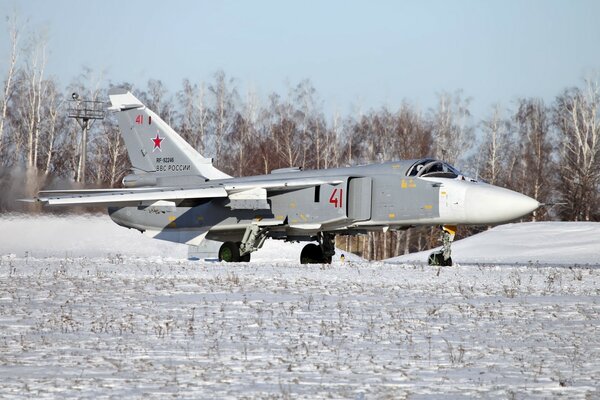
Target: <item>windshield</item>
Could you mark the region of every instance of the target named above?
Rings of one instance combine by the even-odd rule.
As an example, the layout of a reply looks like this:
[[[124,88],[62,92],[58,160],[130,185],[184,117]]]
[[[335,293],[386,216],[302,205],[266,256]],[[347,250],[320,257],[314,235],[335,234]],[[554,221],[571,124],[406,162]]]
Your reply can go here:
[[[432,177],[455,178],[463,175],[459,171],[449,164],[435,159],[421,159],[410,167],[407,173],[408,176],[425,177]]]

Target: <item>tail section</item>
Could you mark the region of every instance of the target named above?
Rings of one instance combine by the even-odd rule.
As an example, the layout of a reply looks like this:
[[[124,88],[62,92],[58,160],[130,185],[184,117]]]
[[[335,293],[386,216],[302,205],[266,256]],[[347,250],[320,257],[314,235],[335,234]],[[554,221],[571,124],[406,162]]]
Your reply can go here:
[[[212,165],[212,160],[203,157],[156,114],[150,110],[128,91],[120,88],[110,89],[109,95],[112,106],[110,110],[117,112],[119,127],[127,149],[135,175],[161,177],[200,176],[209,180],[230,178],[230,176],[219,170]]]

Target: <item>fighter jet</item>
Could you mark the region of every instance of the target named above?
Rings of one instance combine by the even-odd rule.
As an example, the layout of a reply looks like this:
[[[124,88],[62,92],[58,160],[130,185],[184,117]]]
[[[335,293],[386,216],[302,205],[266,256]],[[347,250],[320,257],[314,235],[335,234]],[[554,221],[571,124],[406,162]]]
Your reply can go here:
[[[272,170],[270,174],[234,178],[214,167],[211,159],[203,157],[155,113],[149,109],[127,90],[116,88],[109,92],[111,106],[109,110],[115,112],[132,167],[131,173],[124,178],[120,189],[40,191],[34,200],[49,206],[106,206],[113,221],[122,226],[136,229],[154,238],[196,246],[206,239],[222,242],[218,254],[219,260],[230,262],[249,262],[252,253],[260,249],[267,238],[311,242],[302,249],[300,263],[330,263],[334,252],[335,235],[355,235],[375,231],[399,230],[417,226],[440,226],[443,242],[442,250],[432,253],[428,262],[435,265],[452,265],[451,246],[457,225],[494,225],[514,220],[528,214],[540,206],[536,200],[519,193],[469,178],[447,163],[431,158],[426,158],[320,170],[304,170],[295,167]]]

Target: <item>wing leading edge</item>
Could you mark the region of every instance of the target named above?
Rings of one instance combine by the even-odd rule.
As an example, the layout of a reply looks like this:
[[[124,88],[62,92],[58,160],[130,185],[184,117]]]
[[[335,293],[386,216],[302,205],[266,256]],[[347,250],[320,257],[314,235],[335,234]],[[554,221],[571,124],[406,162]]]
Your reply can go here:
[[[39,197],[33,200],[52,206],[63,205],[101,205],[136,204],[142,202],[158,201],[165,200],[178,200],[192,198],[196,199],[201,198],[212,198],[227,197],[227,192],[222,188],[217,187],[213,188],[189,189],[157,189],[145,191],[124,190],[120,189],[110,190],[99,192],[95,190],[87,193],[83,191],[77,191],[73,193],[52,194],[52,193],[46,195],[41,192]]]
[[[285,191],[317,186],[323,184],[337,184],[342,183],[343,179],[303,178],[294,179],[274,180],[251,180],[236,182],[223,182],[205,187],[193,188],[160,188],[108,189],[68,190],[54,190],[40,191],[37,197],[27,201],[40,202],[49,206],[73,205],[136,205],[142,202],[149,202],[191,199],[228,198],[233,201],[237,201],[237,208],[246,208],[239,206],[239,199],[250,199],[263,201],[259,203],[248,203],[255,209],[257,204],[262,204],[262,208],[266,206],[267,191]]]

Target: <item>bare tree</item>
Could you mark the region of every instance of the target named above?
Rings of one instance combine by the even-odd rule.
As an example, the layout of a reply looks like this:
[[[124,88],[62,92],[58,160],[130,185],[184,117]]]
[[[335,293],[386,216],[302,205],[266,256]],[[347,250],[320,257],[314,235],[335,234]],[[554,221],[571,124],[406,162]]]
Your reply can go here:
[[[561,136],[560,159],[560,184],[559,189],[561,200],[566,202],[562,213],[563,219],[576,220],[587,220],[598,219],[600,215],[598,208],[599,197],[598,193],[600,181],[600,122],[598,116],[600,101],[600,90],[597,80],[586,79],[584,89],[576,88],[567,90],[557,98],[555,109],[555,122]]]
[[[237,91],[235,88],[233,79],[228,79],[223,71],[218,71],[215,75],[215,82],[208,87],[209,91],[213,95],[214,107],[212,108],[213,142],[217,163],[222,162],[221,158],[224,148],[226,148],[226,142],[234,124],[236,116],[236,106],[238,99]]]
[[[514,120],[518,136],[519,150],[518,158],[515,163],[519,172],[512,175],[516,178],[510,180],[509,187],[532,197],[543,203],[551,203],[553,194],[553,184],[557,183],[556,174],[549,171],[556,171],[556,164],[553,155],[554,148],[553,144],[554,138],[550,130],[549,110],[541,99],[521,99],[517,101],[518,107]],[[548,208],[541,208],[533,213],[532,220],[538,220],[546,215]]]
[[[331,127],[327,129],[326,138],[326,143],[323,156],[323,168],[328,168],[340,165],[342,154],[341,150],[342,146],[342,130],[343,128],[341,115],[335,110],[331,120]]]
[[[401,159],[421,158],[432,154],[433,148],[433,126],[431,122],[426,119],[420,111],[405,101],[397,112],[395,116],[393,139],[391,143],[394,149],[393,151],[395,156]]]
[[[478,154],[478,172],[479,177],[494,185],[504,185],[508,180],[508,166],[511,156],[513,145],[511,138],[512,130],[510,120],[503,118],[501,106],[497,105],[493,109],[492,114],[487,118],[482,121],[481,125],[484,136],[482,145]]]
[[[248,91],[242,113],[238,114],[236,126],[233,133],[233,137],[236,141],[237,151],[237,174],[241,176],[245,175],[247,170],[247,163],[246,154],[249,144],[254,137],[256,137],[256,129],[258,114],[259,102],[258,97],[254,91]]]
[[[298,147],[295,151],[301,151],[302,155],[300,163],[302,167],[321,168],[326,139],[326,125],[325,118],[321,111],[322,108],[315,88],[308,79],[302,81],[293,89],[292,96],[295,107],[294,117],[295,117],[298,136],[296,139]]]
[[[48,176],[50,174],[53,163],[53,158],[55,154],[55,142],[58,135],[65,127],[65,116],[60,114],[63,101],[62,97],[58,92],[54,81],[47,81],[46,83],[47,87],[45,91],[45,101],[44,101],[46,113],[44,128],[45,158],[44,175]]]
[[[443,93],[438,96],[438,107],[433,114],[433,120],[435,151],[435,157],[442,159],[448,162],[459,166],[461,162],[473,145],[474,139],[474,130],[470,120],[470,114],[469,109],[470,99],[462,97],[461,91],[457,91],[454,95]]]
[[[27,48],[26,67],[23,72],[21,83],[26,89],[26,94],[25,105],[26,109],[25,116],[27,124],[26,136],[27,156],[26,164],[29,170],[33,170],[37,169],[37,160],[41,118],[41,113],[43,93],[44,86],[43,81],[46,63],[46,48],[47,42],[45,36],[41,34],[32,33]]]
[[[2,113],[0,117],[0,155],[2,155],[4,147],[3,142],[4,137],[5,123],[7,116],[8,105],[12,94],[12,85],[15,74],[19,51],[18,43],[20,35],[16,13],[11,17],[7,17],[9,38],[10,42],[10,52],[7,75],[4,86],[3,96],[1,100],[2,102]]]
[[[300,161],[303,153],[299,152],[297,146],[299,137],[297,123],[295,116],[295,109],[292,102],[288,100],[282,100],[278,94],[272,94],[270,97],[270,107],[267,112],[270,120],[269,126],[272,146],[274,147],[275,153],[278,157],[275,166],[280,167],[287,167],[298,166],[298,161]]]
[[[206,100],[206,90],[203,83],[199,86],[191,83],[187,78],[183,82],[183,89],[179,92],[177,96],[182,107],[181,123],[179,130],[180,134],[195,148],[203,155],[205,151],[205,140],[207,132],[210,114]]]

